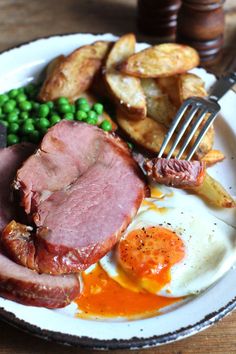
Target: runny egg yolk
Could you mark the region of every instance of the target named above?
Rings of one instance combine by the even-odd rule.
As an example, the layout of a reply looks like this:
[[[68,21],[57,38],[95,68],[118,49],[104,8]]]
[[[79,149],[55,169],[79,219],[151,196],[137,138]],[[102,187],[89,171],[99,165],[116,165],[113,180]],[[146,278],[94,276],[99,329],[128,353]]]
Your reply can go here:
[[[170,269],[173,265],[179,262],[184,258],[185,252],[184,245],[182,241],[175,232],[172,231],[163,227],[149,227],[131,231],[128,235],[120,241],[117,250],[118,261],[123,270],[136,282],[143,288],[152,293],[156,293],[171,281],[171,277]]]
[[[79,310],[78,317],[82,318],[95,317],[123,317],[128,318],[145,317],[153,315],[156,315],[158,310],[164,307],[175,303],[182,298],[166,298],[151,294],[145,291],[138,292],[134,292],[128,289],[124,288],[111,278],[107,274],[98,263],[91,272],[82,274],[83,286],[81,294],[76,300]]]

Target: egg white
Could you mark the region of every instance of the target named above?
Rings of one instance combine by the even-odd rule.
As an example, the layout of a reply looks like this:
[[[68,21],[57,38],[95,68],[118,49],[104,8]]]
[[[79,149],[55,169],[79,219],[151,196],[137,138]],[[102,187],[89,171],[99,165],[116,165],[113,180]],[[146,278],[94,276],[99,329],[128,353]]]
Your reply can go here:
[[[211,285],[216,281],[232,267],[236,261],[236,232],[235,228],[227,224],[213,215],[200,208],[196,208],[194,204],[185,203],[186,199],[181,195],[181,207],[179,207],[179,199],[171,198],[165,198],[160,200],[154,199],[149,199],[145,200],[136,216],[122,237],[125,237],[128,233],[135,229],[139,229],[143,227],[161,226],[176,232],[183,242],[185,247],[185,256],[183,260],[171,267],[171,281],[156,294],[171,297],[180,297],[198,293]],[[109,276],[118,282],[123,286],[135,291],[140,291],[139,286],[127,284],[119,277],[118,265],[113,251],[101,259],[100,264]],[[177,206],[173,206],[175,199]]]

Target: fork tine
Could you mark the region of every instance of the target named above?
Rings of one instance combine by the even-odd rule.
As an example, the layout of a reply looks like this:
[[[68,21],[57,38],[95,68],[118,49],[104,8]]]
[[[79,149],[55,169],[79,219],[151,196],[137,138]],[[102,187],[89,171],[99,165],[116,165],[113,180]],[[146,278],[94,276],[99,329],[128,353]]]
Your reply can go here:
[[[172,155],[174,151],[182,137],[189,125],[192,120],[197,112],[199,108],[197,104],[194,104],[191,108],[189,112],[186,116],[180,130],[178,132],[170,150],[166,158],[169,159]]]
[[[208,111],[206,108],[205,110],[201,110],[203,111],[201,112],[192,126],[191,129],[187,135],[183,143],[181,148],[176,156],[177,159],[180,159],[182,155],[186,149],[188,145],[196,131],[203,120]]]
[[[218,112],[212,112],[209,117],[206,121],[201,130],[198,136],[189,152],[186,159],[187,160],[189,161],[193,155],[197,148],[203,137],[206,133],[210,126],[213,122],[216,117]]]
[[[162,157],[163,154],[167,145],[169,142],[176,128],[183,116],[187,109],[189,105],[189,100],[186,100],[182,106],[178,111],[164,139],[159,152],[158,156],[159,158]]]

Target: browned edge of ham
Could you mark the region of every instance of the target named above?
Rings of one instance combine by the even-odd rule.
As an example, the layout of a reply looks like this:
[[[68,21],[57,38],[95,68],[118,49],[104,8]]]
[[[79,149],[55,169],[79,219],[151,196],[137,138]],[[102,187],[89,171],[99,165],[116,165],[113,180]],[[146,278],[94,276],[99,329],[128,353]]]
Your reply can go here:
[[[176,159],[156,158],[148,159],[144,162],[143,166],[148,176],[152,178],[155,182],[169,186],[177,188],[185,188],[185,189],[193,187],[200,186],[203,182],[205,175],[205,163],[200,161],[189,161]]]

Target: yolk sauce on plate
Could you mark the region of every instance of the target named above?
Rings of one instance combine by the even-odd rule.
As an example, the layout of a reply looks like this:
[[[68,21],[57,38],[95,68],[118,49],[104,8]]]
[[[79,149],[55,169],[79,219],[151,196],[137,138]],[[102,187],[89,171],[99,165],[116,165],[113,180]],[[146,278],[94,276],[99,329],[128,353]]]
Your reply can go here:
[[[119,275],[122,276],[122,286],[108,275],[98,263],[90,273],[82,273],[83,289],[76,301],[79,308],[79,312],[78,317],[86,318],[91,316],[106,317],[123,317],[128,318],[137,317],[147,317],[158,313],[156,312],[162,308],[175,303],[182,299],[178,298],[169,298],[155,295],[155,292],[159,290],[167,284],[170,280],[170,269],[172,265],[180,261],[184,256],[184,247],[182,242],[178,236],[170,230],[160,227],[152,227],[145,229],[144,228],[131,231],[126,237],[119,242],[117,249],[118,260],[122,270]],[[131,282],[138,284],[140,290],[132,291],[129,286]]]
[[[83,289],[81,294],[76,300],[79,310],[78,317],[83,318],[94,316],[110,318],[113,317],[120,317],[131,318],[137,316],[145,317],[153,314],[163,307],[173,304],[180,300],[180,298],[167,298],[154,295],[144,291],[142,292],[134,292],[121,286],[114,280],[109,277],[98,263],[95,268],[88,274],[83,273],[82,277],[83,281]]]

